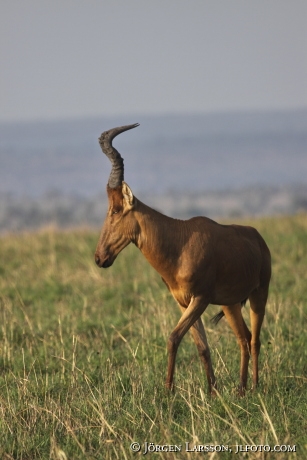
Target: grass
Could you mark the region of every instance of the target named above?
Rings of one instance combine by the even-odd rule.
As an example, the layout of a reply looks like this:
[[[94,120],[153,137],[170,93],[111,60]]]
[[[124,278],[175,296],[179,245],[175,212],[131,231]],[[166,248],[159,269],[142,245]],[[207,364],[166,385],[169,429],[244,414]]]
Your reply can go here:
[[[93,256],[99,232],[83,230],[64,232],[49,229],[36,233],[0,237],[0,459],[128,459],[143,456],[145,442],[166,446],[167,451],[146,454],[155,458],[172,459],[195,458],[196,452],[188,452],[185,443],[189,441],[189,448],[199,445],[227,445],[232,452],[208,452],[208,458],[251,458],[251,453],[235,453],[236,445],[296,445],[296,453],[253,453],[252,458],[307,458],[307,337],[305,327],[307,316],[307,215],[251,221],[265,237],[273,255],[273,276],[266,316],[261,335],[262,343],[260,363],[261,383],[257,391],[248,393],[244,398],[238,398],[235,390],[239,371],[239,350],[234,337],[224,319],[215,328],[208,321],[219,309],[212,306],[203,314],[220,391],[218,398],[208,398],[204,372],[190,336],[185,337],[179,349],[176,371],[176,394],[169,394],[164,388],[167,361],[166,342],[181,313],[160,279],[135,247],[128,247],[108,270],[100,270],[94,265]],[[133,441],[141,444],[141,454],[133,453],[129,446]],[[248,305],[243,314],[248,319]],[[180,445],[181,451],[173,452]]]

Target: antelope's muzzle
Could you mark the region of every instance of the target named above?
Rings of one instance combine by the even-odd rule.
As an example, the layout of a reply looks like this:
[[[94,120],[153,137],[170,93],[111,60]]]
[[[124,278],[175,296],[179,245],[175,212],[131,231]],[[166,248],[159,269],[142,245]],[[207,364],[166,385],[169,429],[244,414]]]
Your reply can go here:
[[[106,268],[110,267],[113,263],[113,260],[107,256],[103,258],[101,257],[96,253],[95,256],[95,263],[101,268]]]

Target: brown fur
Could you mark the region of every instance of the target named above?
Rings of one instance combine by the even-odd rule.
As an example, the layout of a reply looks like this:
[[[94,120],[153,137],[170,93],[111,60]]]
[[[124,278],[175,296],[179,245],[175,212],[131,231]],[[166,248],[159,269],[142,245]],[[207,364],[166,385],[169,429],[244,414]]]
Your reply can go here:
[[[258,382],[258,357],[260,349],[259,335],[264,316],[271,273],[271,261],[269,249],[260,234],[253,227],[234,225],[221,225],[205,217],[196,217],[186,221],[172,219],[150,208],[134,197],[129,187],[124,181],[122,186],[115,189],[107,188],[109,207],[95,254],[96,263],[101,267],[107,268],[112,265],[119,252],[132,242],[137,246],[149,262],[157,271],[181,308],[182,316],[168,339],[168,369],[166,386],[172,390],[174,383],[175,360],[178,347],[184,335],[190,329],[205,368],[210,392],[214,393],[216,382],[205,332],[201,318],[202,314],[210,303],[221,305],[223,313],[234,332],[241,350],[241,360],[239,393],[243,394],[246,389],[249,357],[251,354],[253,363],[253,383],[255,387]],[[250,302],[251,333],[246,325],[241,312],[241,302],[248,298]]]

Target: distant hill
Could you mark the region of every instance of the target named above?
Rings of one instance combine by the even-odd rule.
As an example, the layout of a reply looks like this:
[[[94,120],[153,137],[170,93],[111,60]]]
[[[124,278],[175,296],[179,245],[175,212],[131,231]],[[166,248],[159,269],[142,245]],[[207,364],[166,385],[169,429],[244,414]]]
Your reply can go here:
[[[102,131],[118,125],[140,122],[141,126],[118,137],[113,143],[123,155],[125,163],[125,178],[136,194],[147,197],[147,201],[166,212],[187,216],[194,212],[232,215],[275,212],[294,212],[305,207],[307,167],[307,110],[273,112],[175,115],[80,119],[49,122],[16,123],[0,124],[0,228],[21,228],[35,222],[61,221],[61,225],[88,220],[95,223],[103,207],[104,193],[111,165],[101,151],[97,140]],[[81,219],[81,206],[88,207]]]
[[[307,109],[294,112],[236,113],[196,115],[142,116],[137,117],[99,118],[50,122],[38,122],[18,124],[0,124],[0,191],[32,196],[38,196],[50,190],[89,196],[101,192],[106,183],[110,168],[108,161],[101,153],[97,140],[102,131],[121,124],[140,122],[141,126],[118,137],[115,143],[125,160],[125,179],[137,191],[160,193],[170,190],[217,190],[255,185],[272,185],[279,186],[305,182],[307,175]]]

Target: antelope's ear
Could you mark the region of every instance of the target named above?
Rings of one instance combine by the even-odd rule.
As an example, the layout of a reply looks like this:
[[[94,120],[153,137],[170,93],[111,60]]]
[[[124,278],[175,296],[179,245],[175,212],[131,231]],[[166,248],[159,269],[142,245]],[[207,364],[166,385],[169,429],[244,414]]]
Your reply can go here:
[[[122,192],[123,196],[124,210],[128,210],[133,208],[134,202],[135,201],[133,193],[129,186],[123,181],[122,184]]]

